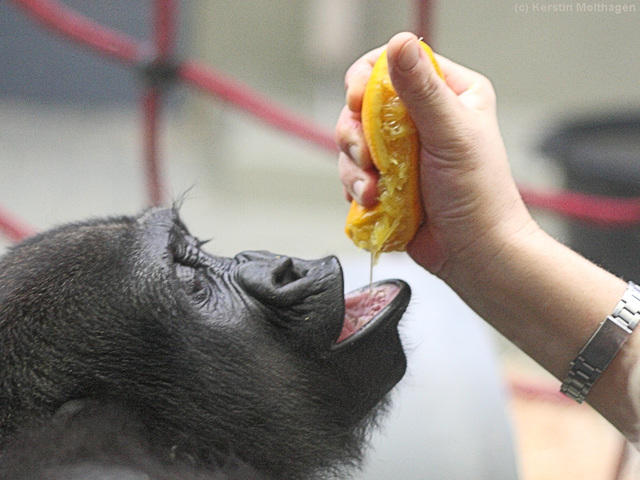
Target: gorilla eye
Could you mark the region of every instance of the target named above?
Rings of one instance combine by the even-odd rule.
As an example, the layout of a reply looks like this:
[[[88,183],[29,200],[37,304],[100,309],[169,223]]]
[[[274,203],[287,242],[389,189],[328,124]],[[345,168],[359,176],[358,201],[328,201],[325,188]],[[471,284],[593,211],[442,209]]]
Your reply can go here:
[[[203,306],[209,303],[212,297],[213,293],[211,282],[207,274],[208,258],[201,250],[201,246],[206,242],[199,241],[192,237],[186,237],[174,247],[173,255],[176,266],[176,274],[184,286],[186,292],[197,306]]]
[[[192,237],[186,237],[183,241],[177,244],[174,251],[174,260],[181,265],[196,268],[205,265],[205,257],[202,253],[201,248],[206,242],[202,242]]]

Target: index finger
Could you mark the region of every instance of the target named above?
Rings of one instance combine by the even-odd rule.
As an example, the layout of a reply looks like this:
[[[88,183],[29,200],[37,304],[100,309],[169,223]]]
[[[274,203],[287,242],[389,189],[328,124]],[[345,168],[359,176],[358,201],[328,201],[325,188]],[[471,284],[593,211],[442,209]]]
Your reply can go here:
[[[362,100],[367,82],[371,75],[374,64],[382,53],[385,47],[381,46],[365,54],[353,63],[347,71],[345,75],[346,101],[347,106],[351,111],[359,114],[362,107]]]

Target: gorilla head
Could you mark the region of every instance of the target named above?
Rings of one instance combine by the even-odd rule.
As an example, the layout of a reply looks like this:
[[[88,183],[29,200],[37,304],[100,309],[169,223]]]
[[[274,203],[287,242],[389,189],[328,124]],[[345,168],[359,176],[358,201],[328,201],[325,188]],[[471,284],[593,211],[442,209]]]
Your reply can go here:
[[[27,240],[0,259],[0,443],[0,471],[48,471],[42,478],[82,478],[77,469],[129,469],[118,478],[172,478],[167,472],[183,462],[202,475],[192,478],[250,478],[305,479],[319,477],[356,463],[367,430],[386,395],[404,374],[406,363],[396,326],[410,299],[409,287],[400,280],[385,281],[344,296],[341,267],[335,257],[309,261],[261,252],[244,252],[231,259],[204,253],[201,242],[188,233],[174,209],[152,209],[139,216],[105,219],[64,226]]]

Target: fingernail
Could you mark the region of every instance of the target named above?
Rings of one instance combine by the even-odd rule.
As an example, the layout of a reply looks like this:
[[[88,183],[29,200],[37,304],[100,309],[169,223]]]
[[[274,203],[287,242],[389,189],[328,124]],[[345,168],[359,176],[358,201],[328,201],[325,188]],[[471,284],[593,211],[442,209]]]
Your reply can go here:
[[[352,195],[356,201],[356,202],[361,203],[362,201],[362,197],[364,190],[365,184],[364,180],[356,180],[353,185],[352,190],[353,188],[353,195]]]
[[[418,42],[414,39],[411,39],[403,46],[399,54],[397,61],[397,65],[400,69],[404,71],[408,71],[415,67],[418,61],[420,55]]]
[[[357,144],[353,144],[349,146],[349,156],[354,162],[360,166],[362,166],[361,160],[361,149]]]

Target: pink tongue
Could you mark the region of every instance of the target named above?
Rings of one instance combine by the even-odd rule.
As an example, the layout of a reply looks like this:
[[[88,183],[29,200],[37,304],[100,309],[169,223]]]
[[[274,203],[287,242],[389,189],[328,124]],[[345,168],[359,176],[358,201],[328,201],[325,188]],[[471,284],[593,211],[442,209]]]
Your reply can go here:
[[[372,289],[366,288],[347,294],[345,298],[345,316],[342,331],[337,342],[343,341],[362,328],[376,316],[397,294],[399,290],[399,286],[392,284],[383,284]]]

